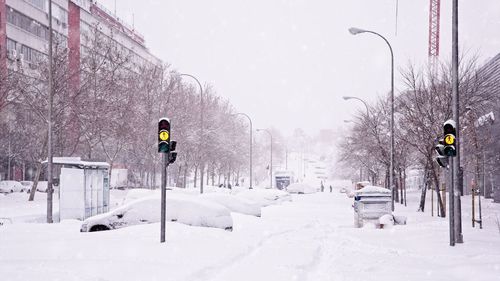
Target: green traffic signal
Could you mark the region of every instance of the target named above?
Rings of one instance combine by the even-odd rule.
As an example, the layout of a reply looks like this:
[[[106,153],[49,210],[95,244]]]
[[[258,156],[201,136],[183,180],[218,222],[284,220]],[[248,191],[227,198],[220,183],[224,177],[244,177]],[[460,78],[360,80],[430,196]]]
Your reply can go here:
[[[170,151],[170,147],[168,143],[168,142],[163,141],[159,143],[158,148],[158,152],[163,153],[168,153]]]

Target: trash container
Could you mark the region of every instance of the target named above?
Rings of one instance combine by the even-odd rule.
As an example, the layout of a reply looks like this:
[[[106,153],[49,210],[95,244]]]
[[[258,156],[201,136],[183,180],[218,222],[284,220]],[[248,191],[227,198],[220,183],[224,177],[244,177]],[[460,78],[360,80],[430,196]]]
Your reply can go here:
[[[353,206],[354,210],[354,223],[355,227],[363,227],[367,223],[373,223],[376,227],[380,227],[379,220],[381,216],[388,214],[392,215],[391,195],[390,190],[381,187],[373,186],[367,186],[359,190],[355,191],[354,202]]]

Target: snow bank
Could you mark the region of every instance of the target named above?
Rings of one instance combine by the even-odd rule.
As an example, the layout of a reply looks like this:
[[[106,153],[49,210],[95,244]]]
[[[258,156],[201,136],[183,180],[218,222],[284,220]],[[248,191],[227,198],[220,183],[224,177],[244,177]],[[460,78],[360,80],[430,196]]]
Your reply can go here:
[[[290,185],[285,189],[290,193],[305,194],[316,193],[317,191],[317,189],[308,184],[304,183],[294,183]]]
[[[209,193],[200,195],[200,198],[217,203],[229,209],[230,211],[238,213],[256,216],[261,217],[261,209],[260,205],[250,200],[244,198],[240,196],[240,197],[233,195],[222,193]]]
[[[379,218],[379,223],[382,227],[383,228],[391,228],[394,224],[394,220],[393,216],[389,214],[385,214]]]

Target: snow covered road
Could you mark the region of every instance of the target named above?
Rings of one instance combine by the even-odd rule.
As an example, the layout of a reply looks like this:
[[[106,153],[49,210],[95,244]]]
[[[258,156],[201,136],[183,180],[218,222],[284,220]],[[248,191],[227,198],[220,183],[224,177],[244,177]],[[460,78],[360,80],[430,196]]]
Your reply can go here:
[[[234,231],[230,232],[218,229],[191,227],[175,223],[167,223],[167,244],[159,245],[159,224],[136,226],[113,231],[93,233],[78,233],[79,222],[69,221],[54,225],[38,224],[14,224],[0,227],[0,280],[169,280],[182,281],[200,280],[223,281],[270,280],[274,281],[307,280],[315,281],[334,280],[500,280],[500,236],[493,221],[486,221],[484,230],[472,229],[468,224],[464,224],[465,244],[453,248],[448,246],[447,220],[433,217],[426,213],[416,213],[416,202],[406,208],[396,205],[398,211],[408,216],[408,225],[382,230],[353,228],[351,201],[343,194],[336,192],[294,196],[294,201],[264,208],[261,218],[233,213]]]

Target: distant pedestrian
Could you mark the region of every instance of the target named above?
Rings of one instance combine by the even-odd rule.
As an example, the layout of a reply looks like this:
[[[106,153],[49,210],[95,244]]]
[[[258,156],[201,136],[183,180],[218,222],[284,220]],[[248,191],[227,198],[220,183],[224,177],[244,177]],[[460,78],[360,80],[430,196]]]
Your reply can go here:
[[[324,192],[324,186],[322,180],[321,183],[321,192]]]
[[[332,185],[329,186],[330,190],[330,194],[333,190]]]
[[[232,186],[229,182],[228,185],[228,189],[232,189]]]

